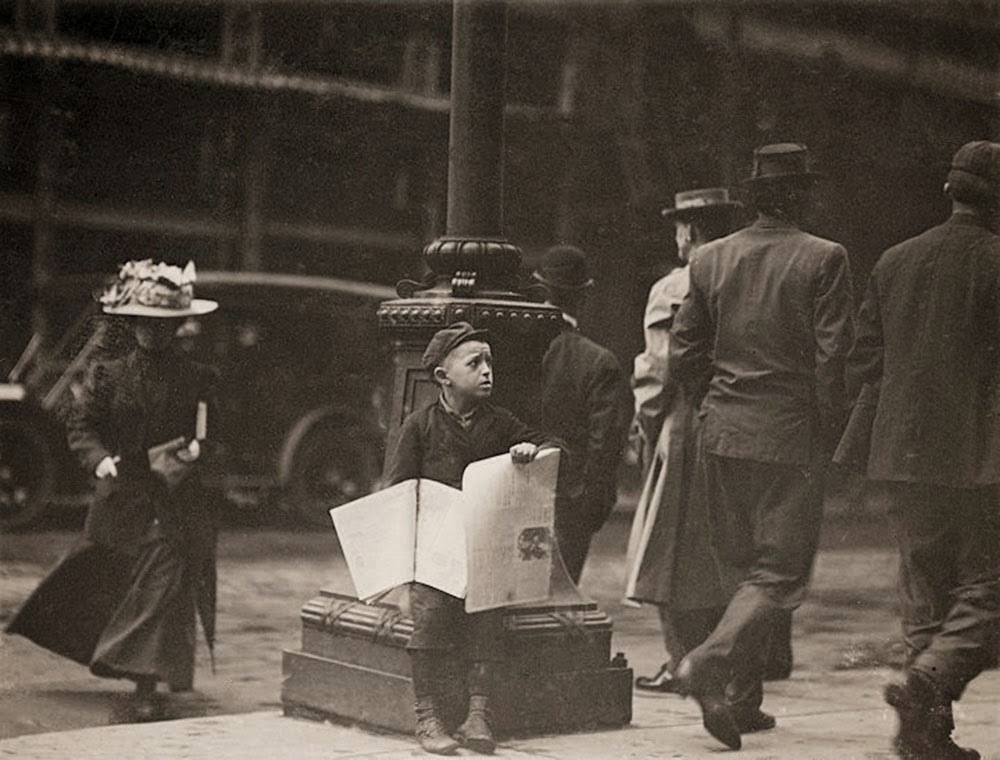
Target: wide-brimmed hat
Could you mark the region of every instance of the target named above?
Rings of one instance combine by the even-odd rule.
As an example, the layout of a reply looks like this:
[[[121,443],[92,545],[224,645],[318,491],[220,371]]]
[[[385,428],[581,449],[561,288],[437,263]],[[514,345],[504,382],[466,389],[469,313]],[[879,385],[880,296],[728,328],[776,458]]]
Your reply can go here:
[[[778,143],[761,146],[754,151],[751,176],[744,180],[744,184],[814,181],[822,176],[811,169],[808,148],[802,143]]]
[[[662,209],[661,213],[665,218],[682,220],[706,213],[730,212],[743,207],[741,202],[730,200],[728,189],[723,187],[714,187],[689,190],[675,193],[675,206]]]
[[[585,254],[579,248],[569,245],[559,245],[548,248],[543,256],[541,269],[532,273],[535,279],[548,287],[565,290],[580,290],[593,286],[593,280],[588,277]]]
[[[482,329],[477,329],[467,322],[456,322],[436,332],[429,342],[422,356],[422,364],[426,370],[433,371],[435,367],[440,366],[450,352],[463,343],[473,340],[486,341],[489,335],[489,331]]]
[[[1000,197],[1000,144],[984,140],[968,142],[960,148],[953,157],[947,177],[949,193],[960,200],[964,199],[987,202]]]
[[[98,297],[106,314],[123,316],[165,318],[175,318],[205,315],[218,309],[218,302],[211,300],[193,298],[193,290],[196,274],[194,263],[190,261],[183,269],[163,262],[155,263],[150,259],[138,261],[130,261],[121,266],[118,276]]]

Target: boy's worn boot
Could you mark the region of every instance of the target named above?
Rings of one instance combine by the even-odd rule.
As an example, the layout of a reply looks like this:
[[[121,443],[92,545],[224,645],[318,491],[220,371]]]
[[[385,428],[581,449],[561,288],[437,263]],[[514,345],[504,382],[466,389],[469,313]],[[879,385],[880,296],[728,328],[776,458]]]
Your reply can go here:
[[[444,662],[439,652],[415,650],[410,652],[413,685],[415,694],[416,736],[421,746],[426,752],[444,755],[453,754],[460,745],[448,732],[441,718],[438,696],[442,693],[443,685]]]
[[[496,744],[490,723],[490,716],[487,697],[482,695],[470,695],[468,716],[458,729],[457,733],[463,745],[481,754],[493,754]]]
[[[469,694],[469,707],[467,717],[457,731],[457,735],[464,746],[482,754],[493,754],[496,744],[492,730],[488,695],[492,692],[493,666],[487,661],[473,661],[469,667],[467,683]]]
[[[416,699],[414,704],[417,721],[416,735],[421,747],[427,752],[435,754],[446,755],[452,754],[458,749],[459,744],[447,731],[437,712],[437,707],[433,698],[423,697]]]
[[[885,701],[896,710],[899,720],[899,729],[892,746],[902,760],[979,760],[980,755],[977,751],[960,747],[953,742],[951,735],[954,726],[950,700],[938,691],[930,679],[911,671],[905,684],[889,684],[885,690]]]

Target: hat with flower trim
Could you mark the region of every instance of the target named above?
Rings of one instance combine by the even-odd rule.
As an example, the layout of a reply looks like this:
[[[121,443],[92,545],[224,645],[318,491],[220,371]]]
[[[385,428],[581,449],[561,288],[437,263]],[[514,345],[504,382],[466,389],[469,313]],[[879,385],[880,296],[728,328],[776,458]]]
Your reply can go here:
[[[177,318],[203,315],[215,311],[219,304],[213,300],[193,298],[193,287],[196,277],[195,264],[191,261],[183,268],[161,262],[156,264],[150,259],[138,261],[129,261],[122,265],[117,277],[98,298],[105,314],[125,316],[163,318]]]

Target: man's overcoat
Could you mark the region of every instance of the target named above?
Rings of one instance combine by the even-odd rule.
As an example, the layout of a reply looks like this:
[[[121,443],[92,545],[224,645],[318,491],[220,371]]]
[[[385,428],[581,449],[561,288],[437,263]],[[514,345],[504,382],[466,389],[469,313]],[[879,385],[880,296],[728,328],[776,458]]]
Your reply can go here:
[[[867,471],[870,479],[922,483],[964,488],[1000,483],[1000,240],[974,215],[957,213],[945,222],[884,252],[873,272],[859,314],[856,345],[852,357],[852,385],[856,390],[866,383],[878,386],[878,401],[872,429]]]
[[[718,607],[728,602],[738,580],[719,566],[712,546],[708,510],[696,474],[697,438],[697,399],[691,399],[668,372],[669,329],[689,287],[689,266],[677,267],[651,287],[644,318],[645,351],[635,359],[633,376],[636,416],[652,446],[644,459],[648,464],[632,530],[637,538],[628,571],[626,595],[633,600],[668,606],[673,612]]]
[[[567,324],[549,346],[542,363],[542,411],[543,429],[564,441],[569,455],[560,462],[556,523],[570,523],[588,533],[594,533],[602,526],[614,507],[617,494],[617,474],[629,424],[631,399],[625,377],[614,354]]]

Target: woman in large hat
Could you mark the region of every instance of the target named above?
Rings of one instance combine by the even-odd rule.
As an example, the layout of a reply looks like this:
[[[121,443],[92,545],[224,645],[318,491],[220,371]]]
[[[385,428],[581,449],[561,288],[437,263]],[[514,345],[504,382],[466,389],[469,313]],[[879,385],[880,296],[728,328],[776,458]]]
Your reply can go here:
[[[132,680],[136,683],[135,719],[158,718],[161,702],[155,697],[157,682],[165,682],[173,692],[192,689],[197,609],[211,647],[214,625],[215,587],[215,521],[198,483],[198,471],[204,466],[208,420],[213,418],[214,372],[171,350],[178,326],[184,318],[205,315],[217,309],[217,302],[193,298],[194,266],[183,268],[146,261],[129,261],[100,298],[105,313],[127,319],[136,345],[122,358],[94,361],[68,419],[68,444],[94,480],[94,495],[80,543],[49,573],[8,626],[8,632],[22,634],[47,649],[89,666],[94,675]]]

